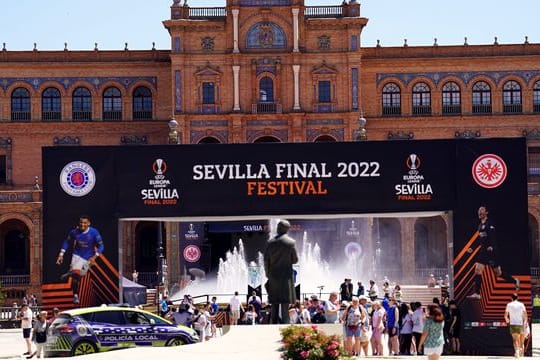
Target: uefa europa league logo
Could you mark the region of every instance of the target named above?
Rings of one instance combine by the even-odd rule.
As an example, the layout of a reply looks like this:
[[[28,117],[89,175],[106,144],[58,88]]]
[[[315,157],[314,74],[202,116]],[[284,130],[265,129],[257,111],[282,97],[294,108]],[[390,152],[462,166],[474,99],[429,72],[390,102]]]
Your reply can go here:
[[[413,153],[411,154],[410,154],[407,160],[407,164],[410,170],[417,170],[420,164],[420,162],[417,155]]]
[[[165,161],[162,159],[160,158],[155,160],[152,167],[154,172],[157,176],[161,176],[165,173],[167,169],[167,165]]]

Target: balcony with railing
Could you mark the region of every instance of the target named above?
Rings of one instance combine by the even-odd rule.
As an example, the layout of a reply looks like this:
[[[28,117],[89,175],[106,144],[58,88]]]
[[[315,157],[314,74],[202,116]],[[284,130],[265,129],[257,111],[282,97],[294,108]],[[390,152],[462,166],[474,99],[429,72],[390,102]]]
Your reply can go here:
[[[42,120],[45,121],[60,121],[61,119],[61,112],[59,111],[46,111],[42,112]]]
[[[413,115],[431,115],[432,110],[430,105],[413,105],[412,110]]]
[[[92,119],[92,115],[91,111],[73,111],[72,116],[73,120],[76,121],[91,121]]]
[[[217,104],[199,104],[198,107],[198,113],[203,114],[216,114],[221,112],[221,106]]]
[[[336,104],[332,103],[317,103],[313,105],[313,112],[318,113],[330,113],[335,112],[336,108]]]
[[[0,275],[0,283],[4,288],[7,287],[13,286],[28,285],[30,284],[30,276],[31,275],[28,274],[24,275]]]
[[[104,111],[103,114],[103,121],[120,121],[122,118],[122,111]]]
[[[462,110],[461,109],[461,105],[443,105],[442,108],[442,113],[446,115],[457,115],[461,114]]]
[[[175,20],[180,19],[216,21],[225,21],[227,17],[227,7],[197,7],[181,6],[179,5],[171,7],[171,19]],[[360,6],[358,2],[354,3],[344,3],[341,5],[317,6],[306,6],[304,9],[304,18],[311,19],[354,17],[360,17]],[[253,7],[280,6],[292,6],[291,0],[240,0],[240,6]]]
[[[504,104],[503,107],[503,113],[511,114],[515,114],[523,112],[522,111],[522,105],[520,104]]]
[[[492,112],[492,108],[491,104],[473,104],[472,107],[472,113],[475,114],[489,114]]]
[[[152,120],[152,111],[134,111],[133,114],[133,119],[136,120]]]
[[[25,122],[30,121],[31,117],[31,115],[29,111],[12,111],[11,114],[11,120],[14,122]]]
[[[401,106],[383,106],[382,111],[382,115],[385,116],[397,116],[401,115]]]
[[[304,12],[305,18],[337,18],[344,17],[344,11],[345,7],[340,5],[336,6],[306,6]]]
[[[252,112],[253,114],[262,113],[282,113],[282,105],[278,103],[268,102],[259,102],[261,103],[252,104]]]

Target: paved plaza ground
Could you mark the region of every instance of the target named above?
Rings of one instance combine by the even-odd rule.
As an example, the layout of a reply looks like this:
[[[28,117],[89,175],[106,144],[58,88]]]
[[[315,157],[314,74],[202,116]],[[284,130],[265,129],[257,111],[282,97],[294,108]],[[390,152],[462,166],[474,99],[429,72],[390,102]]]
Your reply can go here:
[[[275,360],[279,359],[280,338],[278,325],[258,325],[256,326],[239,326],[233,327],[221,336],[207,342],[179,347],[166,348],[158,347],[142,347],[95,354],[78,357],[76,359],[97,360],[101,359],[112,360],[182,359],[255,360]],[[25,346],[20,329],[0,329],[0,359],[11,359],[26,360],[21,354],[25,351]],[[540,358],[540,324],[533,324],[533,358]],[[473,359],[477,360],[490,359],[515,359],[511,356],[506,357],[500,356],[445,356],[444,359],[457,359],[464,360]],[[397,359],[410,359],[414,357],[400,356],[387,357]]]

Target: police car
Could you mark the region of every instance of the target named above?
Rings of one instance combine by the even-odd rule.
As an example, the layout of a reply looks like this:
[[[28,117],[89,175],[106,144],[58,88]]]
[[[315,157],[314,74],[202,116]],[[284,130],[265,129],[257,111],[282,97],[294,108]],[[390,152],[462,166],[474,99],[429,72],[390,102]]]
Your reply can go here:
[[[50,326],[45,350],[47,356],[73,356],[136,346],[176,346],[198,342],[199,338],[197,334],[193,329],[183,326],[178,326],[158,316],[146,311],[135,308],[103,306],[75,309],[61,312]]]

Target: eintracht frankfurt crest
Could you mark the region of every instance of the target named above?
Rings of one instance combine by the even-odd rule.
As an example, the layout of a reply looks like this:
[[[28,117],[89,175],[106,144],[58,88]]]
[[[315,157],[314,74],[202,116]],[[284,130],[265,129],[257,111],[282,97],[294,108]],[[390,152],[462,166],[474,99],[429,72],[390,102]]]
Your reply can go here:
[[[482,187],[490,189],[498,187],[505,181],[507,174],[507,166],[502,158],[494,154],[484,154],[476,159],[472,168],[472,175],[477,184]]]

